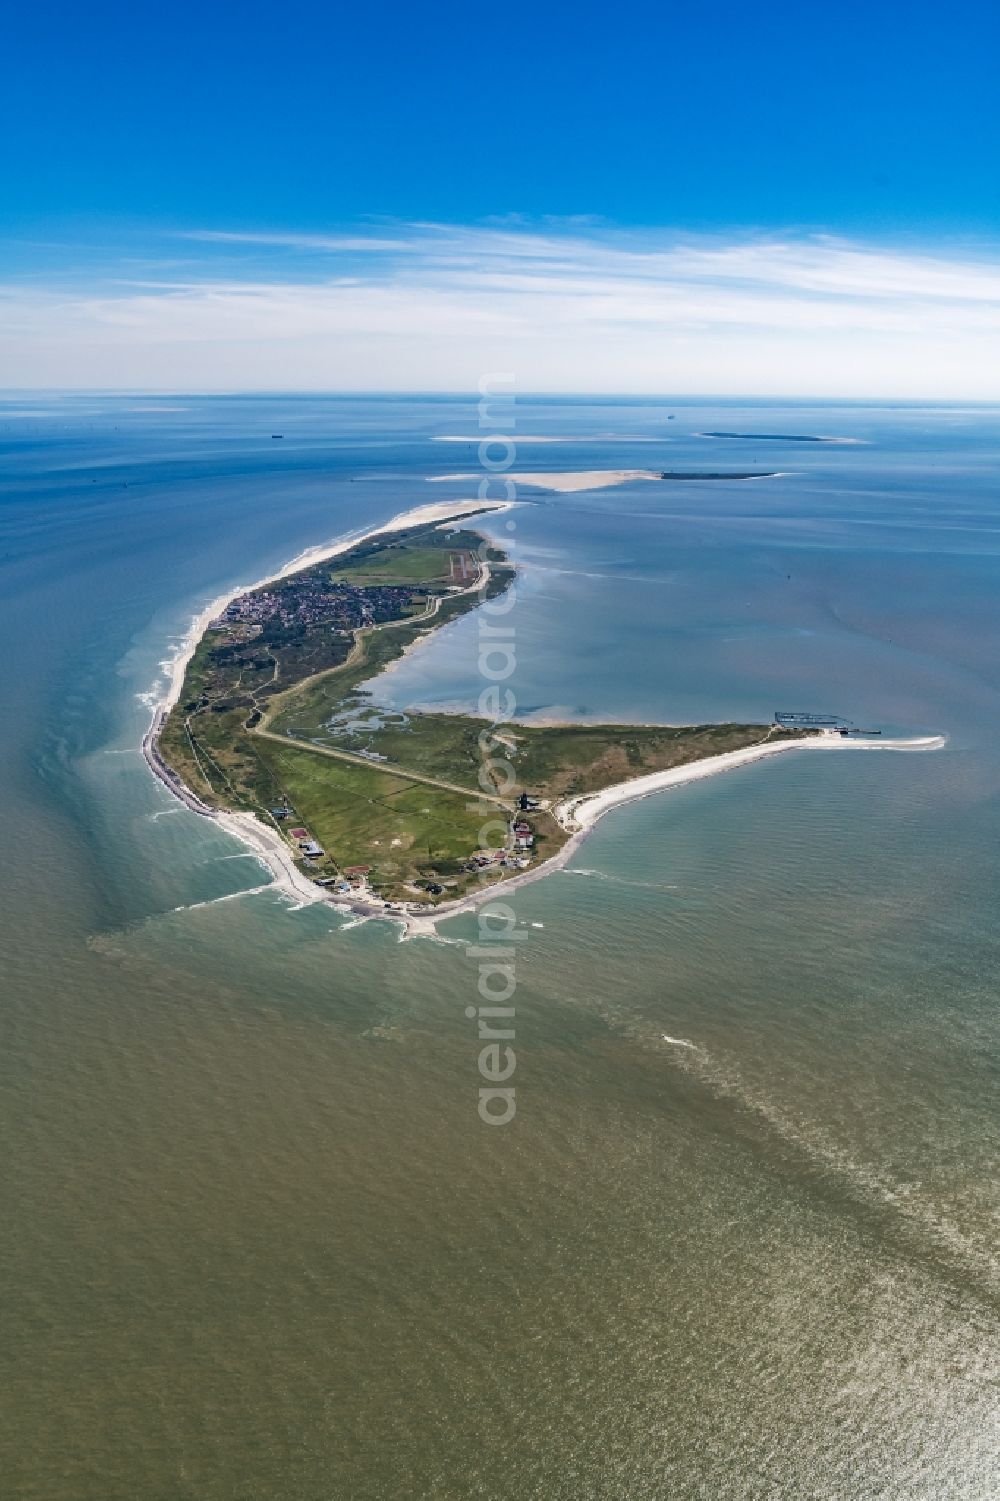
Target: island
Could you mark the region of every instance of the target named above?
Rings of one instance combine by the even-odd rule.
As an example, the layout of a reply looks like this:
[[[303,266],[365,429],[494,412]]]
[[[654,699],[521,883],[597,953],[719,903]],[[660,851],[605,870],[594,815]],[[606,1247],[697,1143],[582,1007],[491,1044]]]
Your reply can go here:
[[[741,481],[782,478],[781,471],[743,470],[691,470],[663,471],[632,469],[610,470],[536,471],[508,472],[506,478],[516,486],[566,493],[605,489],[641,481]],[[430,483],[478,482],[479,476],[467,472],[428,476]]]
[[[468,522],[493,507],[469,507],[442,522],[439,508],[428,507],[220,601],[198,624],[167,701],[157,710],[143,746],[150,767],[195,812],[225,821],[296,893],[352,907],[364,915],[445,915],[499,884],[529,879],[567,856],[606,806],[791,747],[832,742],[829,732],[777,723],[672,725],[491,722],[470,714],[387,709],[366,685],[433,631],[509,591],[516,571],[506,552]]]
[[[677,481],[714,481],[780,478],[780,473],[776,471],[744,470],[742,471],[666,471],[659,474],[660,480]]]
[[[693,435],[697,437],[713,439],[730,439],[754,441],[844,444],[856,444],[863,440],[844,437],[802,434],[752,433],[725,431],[710,431]]]

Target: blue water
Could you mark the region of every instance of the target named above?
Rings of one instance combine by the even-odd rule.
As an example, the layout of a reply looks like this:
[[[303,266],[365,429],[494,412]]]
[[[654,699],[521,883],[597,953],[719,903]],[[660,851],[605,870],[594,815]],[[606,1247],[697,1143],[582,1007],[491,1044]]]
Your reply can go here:
[[[476,494],[475,482],[427,480],[476,470],[474,400],[35,397],[0,401],[4,676],[2,917],[5,961],[3,1092],[10,1200],[2,1272],[13,1298],[0,1448],[12,1495],[50,1500],[540,1495],[549,1498],[985,1498],[993,1495],[996,1453],[990,1373],[996,1333],[995,1202],[1000,784],[1000,506],[996,409],[523,400],[515,404],[516,470],[779,468],[775,481],[645,483],[571,495],[521,488],[514,534],[491,522],[519,562],[514,690],[523,713],[666,722],[769,718],[776,707],[835,710],[864,725],[949,736],[942,753],[789,756],[609,814],[566,871],[518,891],[518,1119],[495,1133],[479,1125],[468,917],[442,925],[449,943],[400,943],[394,929],[289,906],[231,840],[174,805],[136,752],[167,659],[195,611],[224,589],[265,575],[301,550],[423,503]],[[466,705],[478,694],[477,620],[465,616],[373,687],[391,706]],[[842,445],[706,440],[705,430],[833,434],[861,441]]]

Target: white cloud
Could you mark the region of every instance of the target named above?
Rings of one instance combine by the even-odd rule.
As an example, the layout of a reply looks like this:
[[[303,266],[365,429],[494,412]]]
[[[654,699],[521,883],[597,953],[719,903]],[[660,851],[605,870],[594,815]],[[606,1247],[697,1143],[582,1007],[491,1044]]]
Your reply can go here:
[[[192,230],[182,236],[195,258],[176,275],[175,250],[162,258],[163,275],[139,281],[123,276],[128,261],[50,283],[0,285],[0,385],[184,389],[471,389],[484,369],[512,369],[522,390],[999,398],[1000,262],[995,255],[956,250],[909,251],[818,236],[642,234],[573,225],[565,231],[414,225],[386,231],[320,234]]]

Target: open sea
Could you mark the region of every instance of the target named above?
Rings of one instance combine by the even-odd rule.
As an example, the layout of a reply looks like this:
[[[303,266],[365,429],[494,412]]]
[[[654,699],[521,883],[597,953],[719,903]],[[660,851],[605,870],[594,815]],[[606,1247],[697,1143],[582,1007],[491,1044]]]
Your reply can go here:
[[[519,562],[514,689],[523,714],[670,722],[770,718],[776,708],[830,711],[888,731],[947,734],[939,753],[790,755],[611,811],[564,870],[517,891],[516,1120],[491,1130],[477,1116],[475,917],[453,918],[436,943],[284,900],[241,846],[170,799],[137,749],[168,659],[196,611],[224,590],[266,575],[299,552],[427,502],[475,497],[478,480],[427,480],[478,470],[476,399],[26,397],[0,399],[2,1132],[0,1495],[15,1501],[990,1501],[999,1493],[997,1187],[1000,937],[1000,412],[997,408],[517,399],[515,469],[780,469],[782,478],[745,482],[646,482],[572,495],[521,489],[518,509],[489,524]],[[387,704],[470,706],[481,688],[473,614],[436,634],[377,685]],[[857,441],[833,444],[699,437],[712,431],[833,435]]]

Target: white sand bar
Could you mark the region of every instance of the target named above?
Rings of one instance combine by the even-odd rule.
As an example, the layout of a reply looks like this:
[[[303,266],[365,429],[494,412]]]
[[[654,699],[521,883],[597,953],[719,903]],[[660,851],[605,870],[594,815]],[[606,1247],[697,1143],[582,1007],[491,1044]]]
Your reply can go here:
[[[767,742],[642,776],[595,793],[582,795],[556,805],[552,813],[563,828],[572,832],[588,831],[609,808],[667,789],[740,767],[789,750],[874,750],[925,751],[943,748],[946,742],[944,736],[933,736],[906,738],[844,737],[837,735],[819,735],[798,739]]]
[[[564,472],[504,472],[501,478],[527,487],[565,493],[604,489],[637,481],[661,480],[662,476],[659,471],[631,469]],[[482,478],[481,474],[463,474],[428,475],[428,481],[434,483],[454,481],[467,483]]]

